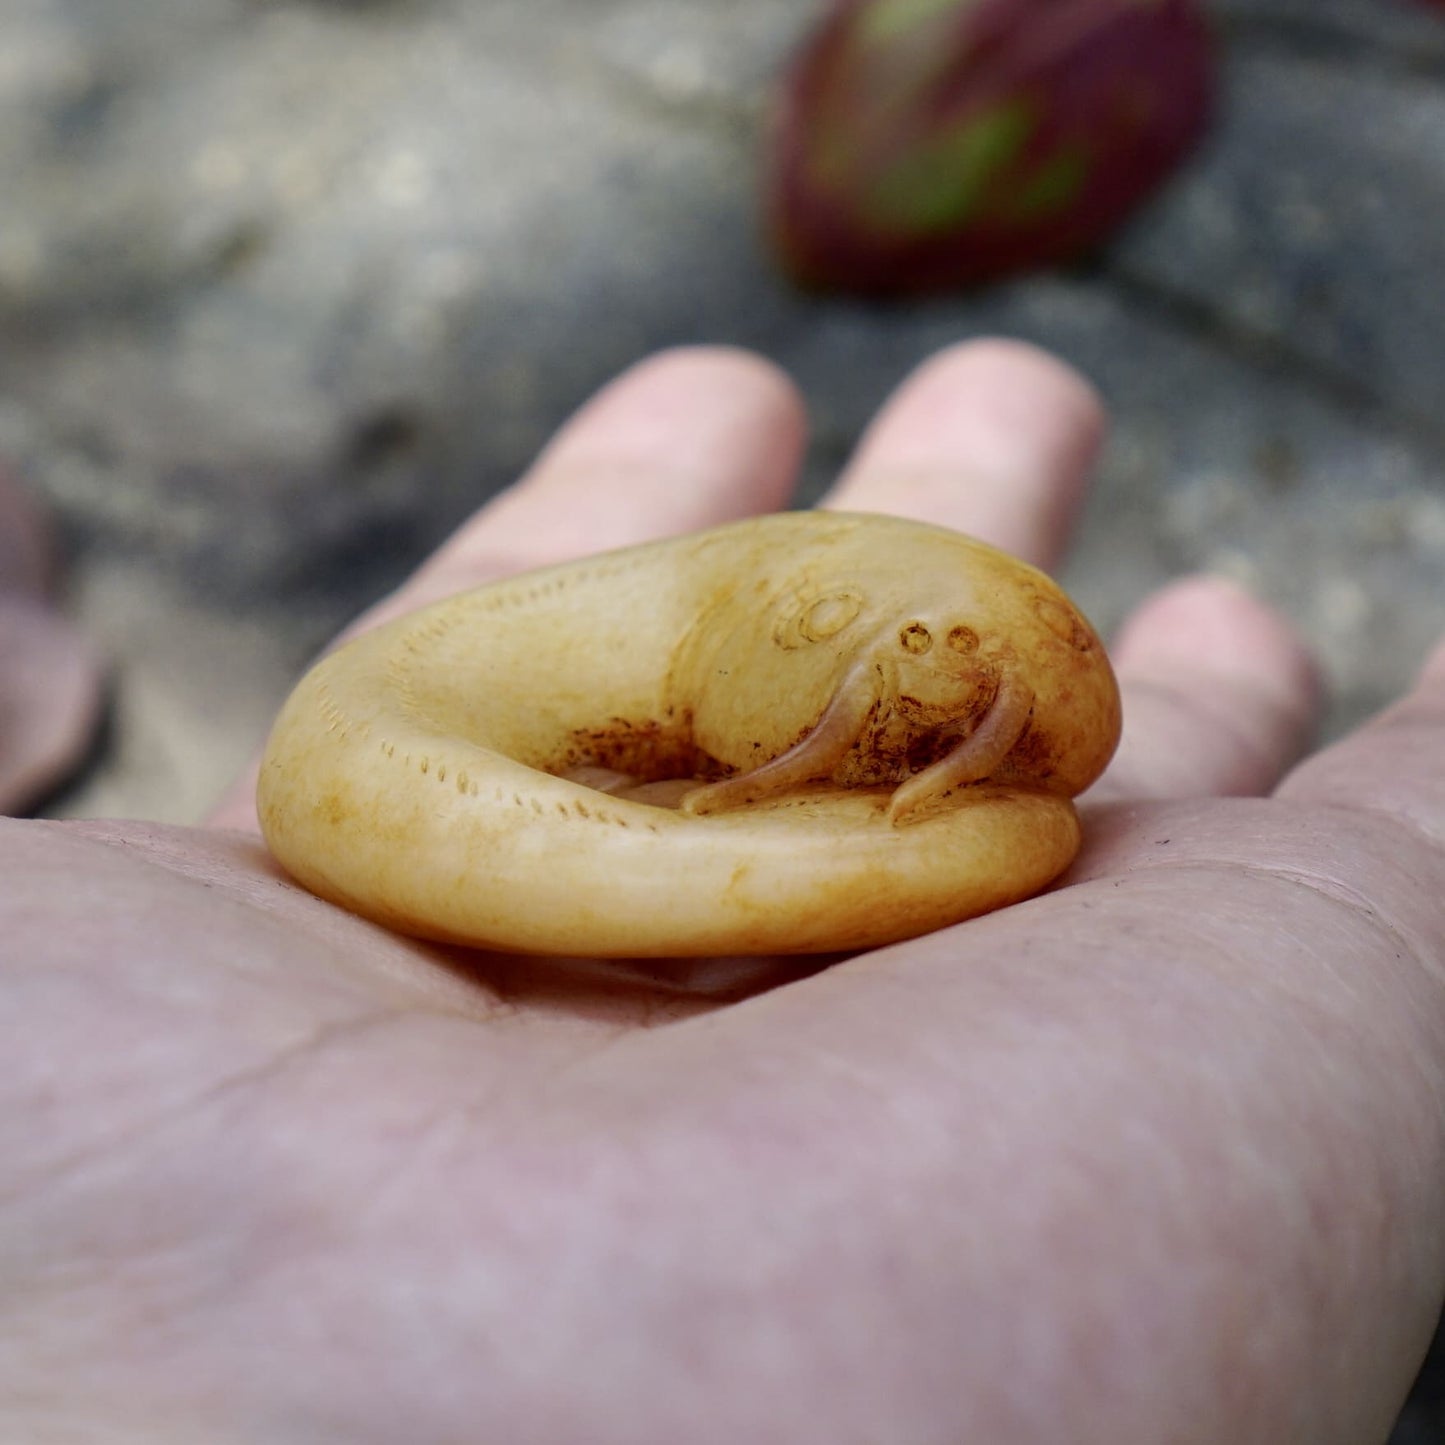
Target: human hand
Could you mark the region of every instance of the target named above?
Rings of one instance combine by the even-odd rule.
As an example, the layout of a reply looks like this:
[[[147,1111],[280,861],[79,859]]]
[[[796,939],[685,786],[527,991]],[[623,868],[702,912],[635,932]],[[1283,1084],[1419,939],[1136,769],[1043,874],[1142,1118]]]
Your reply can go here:
[[[1118,639],[1126,741],[1086,810],[1086,848],[1065,885],[1027,904],[831,967],[774,959],[635,966],[464,955],[388,935],[293,888],[253,837],[244,793],[227,801],[222,832],[110,824],[4,824],[0,1110],[0,1438],[66,1441],[689,1442],[1349,1442],[1383,1438],[1429,1336],[1445,1275],[1440,1219],[1445,856],[1445,654],[1387,718],[1310,760],[1266,799],[1296,752],[1315,705],[1310,668],[1293,635],[1266,610],[1225,585],[1196,579],[1147,602]],[[487,508],[370,621],[507,572],[780,506],[792,484],[803,432],[796,398],[772,369],[730,352],[660,357],[621,379],[566,429],[526,482]],[[937,357],[888,405],[829,501],[900,513],[968,530],[1047,566],[1059,556],[1100,429],[1096,403],[1072,374],[1023,347],[984,343]]]

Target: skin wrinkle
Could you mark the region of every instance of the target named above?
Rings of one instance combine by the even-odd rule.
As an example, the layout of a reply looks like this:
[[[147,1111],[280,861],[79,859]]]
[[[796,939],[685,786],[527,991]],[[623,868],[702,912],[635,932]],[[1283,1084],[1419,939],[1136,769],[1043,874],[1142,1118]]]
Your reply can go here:
[[[350,1204],[343,1224],[348,1237],[364,1238],[374,1225],[390,1216],[404,1231],[419,1188],[423,1195],[433,1188],[428,1179],[445,1179],[450,1171],[465,1170],[466,1161],[487,1160],[497,1151],[483,1141],[505,1136],[539,1098],[547,1070],[540,1066],[536,1071],[462,1069],[452,1074],[456,1086],[432,1099],[423,1094],[413,1103],[408,1089],[399,1089],[396,1099],[403,1107],[406,1128],[399,1136],[395,1118],[387,1121],[384,1147],[378,1150],[374,1168],[346,1181],[345,1192]],[[324,1073],[328,1064],[338,1063],[315,1056],[288,1060],[288,1067],[311,1066],[312,1079],[300,1085],[324,1095],[335,1091],[335,1083]],[[572,1057],[585,1058],[608,1047],[591,1041],[580,1046]],[[357,1065],[342,1055],[341,1092],[350,1094],[348,1072]],[[478,1059],[488,1052],[482,1036],[475,1041]],[[437,1040],[437,1047],[465,1046],[461,1040]],[[335,1161],[327,1159],[319,1178],[325,1180]],[[421,1022],[420,1016],[397,1020],[398,1026]],[[342,1123],[353,1124],[355,1116],[347,1116]],[[404,1070],[398,1080],[409,1082]]]
[[[360,1236],[383,1225],[387,1218],[408,1213],[413,1206],[417,1178],[425,1178],[429,1166],[444,1175],[446,1158],[477,1149],[478,1125],[490,1123],[486,1112],[494,1102],[490,1099],[473,1104],[456,1104],[434,1114],[421,1124],[414,1138],[405,1146],[392,1145],[378,1163],[375,1183],[356,1191],[356,1202],[348,1220],[348,1228]],[[272,1269],[284,1270],[287,1262],[278,1260]]]
[[[633,1030],[620,1026],[611,1037],[590,1040],[586,1046],[567,1056],[560,1055],[551,1065],[545,1077],[546,1086],[553,1091],[564,1089],[569,1079],[595,1066],[609,1055],[619,1051],[626,1052],[636,1048],[638,1036]],[[652,1031],[656,1026],[643,1024],[644,1033]]]
[[[1363,907],[1331,890],[1327,881],[1287,867],[1264,864],[1248,864],[1226,859],[1215,860],[1195,859],[1144,863],[1119,878],[1093,880],[1083,887],[1115,886],[1144,875],[1196,876],[1202,880],[1252,878],[1271,886],[1282,885],[1287,891],[1297,891],[1336,910],[1384,940],[1386,948],[1397,960],[1409,962],[1423,977],[1429,968],[1422,950],[1405,939],[1399,930],[1373,908]],[[1335,968],[1330,971],[1336,982],[1351,984],[1351,994],[1358,993],[1359,980],[1369,975],[1353,975]],[[1296,988],[1290,994],[1298,1003],[1307,999],[1317,1002],[1319,997],[1312,989]],[[1269,975],[1257,974],[1252,981],[1252,987],[1264,987]],[[1192,926],[1186,919],[1177,926],[1186,934]],[[1321,935],[1328,937],[1329,929],[1312,924]],[[1199,897],[1207,897],[1208,886],[1199,888]],[[1226,967],[1236,960],[1220,959]]]
[[[354,977],[363,965],[375,976],[402,987],[408,1007],[475,1020],[503,1018],[515,1009],[491,983],[475,954],[415,940],[407,941],[404,961],[392,957],[398,941],[387,931],[324,903],[292,882],[251,833],[210,831],[204,849],[197,846],[193,830],[99,820],[34,824],[61,837],[79,837],[112,850],[116,855],[178,878],[195,888],[222,895],[270,927],[274,922],[277,897],[284,898],[287,926],[302,929],[329,955],[344,955]]]
[[[210,1106],[245,1104],[241,1112],[207,1122],[195,1109],[157,1122],[130,1186],[140,1197],[121,1203],[119,1227],[129,1240],[127,1215],[164,1220],[170,1214],[169,1187],[181,1188],[178,1219],[194,1221],[176,1232],[183,1254],[206,1243],[195,1213],[204,1193],[191,1197],[191,1186],[219,1188],[219,1207],[252,1241],[252,1252],[239,1275],[228,1255],[203,1262],[195,1295],[178,1304],[174,1291],[179,1282],[165,1259],[148,1249],[127,1258],[138,1269],[126,1290],[133,1305],[138,1301],[161,1355],[184,1372],[185,1312],[199,1307],[227,1309],[269,1277],[275,1280],[278,1297],[311,1311],[317,1302],[299,1303],[296,1270],[322,1266],[315,1279],[324,1302],[333,1259],[344,1262],[348,1249],[365,1238],[367,1220],[382,1213],[389,1198],[404,1205],[407,1188],[414,1192],[410,1207],[393,1212],[405,1232],[419,1196],[427,1197],[425,1158],[451,1152],[478,1156],[484,1121],[494,1130],[509,1088],[504,1078],[463,1105],[445,1101],[412,1132],[417,1106],[430,1110],[427,1095],[406,1087],[412,1077],[402,1053],[390,1107],[372,1109],[365,1105],[364,1076],[377,1071],[364,1057],[376,1038],[359,1027],[326,1031],[321,1048],[290,1050],[278,1069],[256,1076],[261,1086],[238,1099],[238,1086],[252,1080],[228,1080],[205,1096]],[[237,1140],[217,1182],[193,1181],[185,1164],[187,1132],[193,1137],[223,1133]],[[332,1098],[343,1107],[331,1120],[354,1147],[334,1150],[331,1140],[311,1140],[291,1122],[297,1105]],[[152,1206],[145,1203],[146,1176],[159,1176],[161,1195]],[[52,1230],[67,1227],[68,1214],[52,1205],[45,1210]],[[101,1287],[112,1273],[108,1265],[97,1275],[93,1267],[82,1282]],[[339,1054],[334,1046],[345,1039],[363,1046]],[[238,1163],[237,1148],[245,1160],[230,1189],[226,1185]],[[271,1438],[270,1431],[257,1429],[240,1438]],[[331,1207],[337,1195],[347,1200],[341,1212]],[[183,1438],[154,1432],[146,1440]],[[478,1074],[454,1072],[453,1077],[475,1080]],[[66,1364],[58,1359],[54,1367],[64,1379]],[[310,1078],[294,1077],[304,1065]],[[488,1180],[478,1201],[492,1190]],[[342,1060],[339,1076],[331,1066]]]
[[[1363,919],[1385,939],[1387,950],[1399,960],[1405,955],[1423,979],[1435,985],[1445,979],[1445,970],[1430,963],[1431,947],[1392,915],[1406,904],[1379,902],[1370,891],[1324,869],[1309,869],[1281,861],[1192,853],[1186,858],[1157,851],[1136,856],[1126,871],[1133,874],[1200,868],[1276,881],[1289,886],[1303,888]],[[1351,845],[1357,847],[1362,812],[1380,825],[1385,837],[1373,841],[1375,858],[1392,882],[1398,882],[1401,876],[1389,861],[1395,856],[1408,856],[1408,850],[1392,844],[1390,835],[1415,833],[1407,820],[1381,810],[1311,804],[1308,813],[1333,815],[1350,825]],[[1430,918],[1437,892],[1428,881],[1420,881],[1416,906],[1421,917]],[[1316,834],[1320,832],[1317,820],[1306,816],[1300,820]],[[1358,858],[1351,860],[1358,875]]]
[[[1382,1046],[1374,1051],[1392,1059],[1396,1072],[1408,1068],[1425,1094],[1445,1113],[1445,1037],[1434,1041],[1421,1032],[1430,1010],[1360,1008],[1362,989],[1376,1000],[1389,1000],[1394,988],[1372,972],[1348,972],[1338,966],[1330,967],[1328,947],[1310,946],[1312,966],[1326,967],[1334,984],[1346,992],[1333,1007],[1326,1008],[1317,988],[1299,982],[1284,991],[1294,1011],[1307,1008],[1314,1018],[1359,1029],[1366,1020]],[[1280,886],[1338,911],[1357,926],[1384,939],[1385,949],[1429,991],[1439,987],[1441,972],[1430,967],[1427,945],[1409,939],[1388,913],[1323,874],[1307,873],[1292,866],[1219,859],[1147,859],[1121,876],[1093,878],[1084,888],[1114,888],[1134,875],[1196,875],[1207,881],[1213,874],[1228,880],[1250,877],[1269,887]],[[1279,995],[1279,982],[1258,971],[1247,980],[1248,988]],[[1202,946],[1191,951],[1202,960],[1215,955],[1212,927],[1201,933]],[[1297,925],[1290,930],[1297,945],[1314,936],[1327,941],[1330,931],[1315,925],[1303,936]],[[1187,914],[1173,925],[1185,938],[1191,930]],[[1210,896],[1208,882],[1198,890],[1201,897]],[[1368,948],[1358,951],[1365,957],[1379,956]],[[1233,960],[1219,959],[1225,973]]]
[[[170,1128],[228,1096],[282,1075],[292,1064],[350,1038],[372,1032],[382,1025],[394,1025],[403,1015],[391,1010],[323,1025],[306,1038],[282,1048],[269,1058],[211,1081],[185,1099],[152,1113],[142,1122],[110,1134],[102,1144],[72,1153],[15,1186],[0,1190],[0,1206],[27,1202],[91,1168],[108,1164],[114,1156],[132,1150],[158,1132]]]

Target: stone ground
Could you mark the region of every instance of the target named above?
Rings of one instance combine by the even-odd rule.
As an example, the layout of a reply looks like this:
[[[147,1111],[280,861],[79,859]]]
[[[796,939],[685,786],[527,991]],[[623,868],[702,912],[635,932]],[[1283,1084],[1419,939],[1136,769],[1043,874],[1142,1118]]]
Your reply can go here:
[[[1334,688],[1333,732],[1402,688],[1445,618],[1445,19],[1410,0],[1215,0],[1227,57],[1222,123],[1188,174],[1103,258],[1086,268],[959,299],[889,308],[796,297],[774,277],[756,241],[753,190],[768,80],[815,8],[799,0],[0,0],[0,452],[56,507],[73,551],[71,608],[114,659],[114,720],[92,769],[50,811],[193,820],[249,752],[302,660],[520,467],[576,402],[633,359],[670,342],[722,339],[759,348],[795,371],[818,423],[808,489],[815,495],[885,391],[931,349],[974,333],[1005,332],[1047,344],[1084,369],[1109,397],[1118,427],[1067,583],[1106,628],[1145,590],[1185,568],[1217,568],[1247,581],[1291,614],[1318,646]],[[1445,1440],[1445,1360],[1402,1419],[1395,1445]]]

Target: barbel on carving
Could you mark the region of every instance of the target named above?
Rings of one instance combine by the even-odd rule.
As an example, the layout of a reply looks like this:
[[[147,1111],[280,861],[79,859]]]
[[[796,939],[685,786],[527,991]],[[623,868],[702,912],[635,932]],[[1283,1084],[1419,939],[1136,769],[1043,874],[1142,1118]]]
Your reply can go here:
[[[531,952],[623,956],[829,951],[893,942],[1026,897],[1044,887],[1070,863],[1080,839],[1072,799],[1100,774],[1118,741],[1120,699],[1098,638],[1064,593],[1038,570],[956,532],[888,517],[807,511],[764,517],[544,570],[458,595],[358,638],[317,664],[283,707],[264,757],[257,799],[264,835],[282,864],[310,890],[394,928],[433,939]]]

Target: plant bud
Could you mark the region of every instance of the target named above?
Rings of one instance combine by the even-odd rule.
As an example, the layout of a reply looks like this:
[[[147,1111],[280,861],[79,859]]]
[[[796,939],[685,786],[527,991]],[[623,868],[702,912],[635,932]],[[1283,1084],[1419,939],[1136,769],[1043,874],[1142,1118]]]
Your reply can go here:
[[[1194,0],[840,0],[804,44],[783,78],[768,163],[765,202],[771,243],[787,270],[804,286],[883,295],[917,293],[969,285],[1078,256],[1103,241],[1173,171],[1201,136],[1211,108],[1213,65],[1208,28]]]

